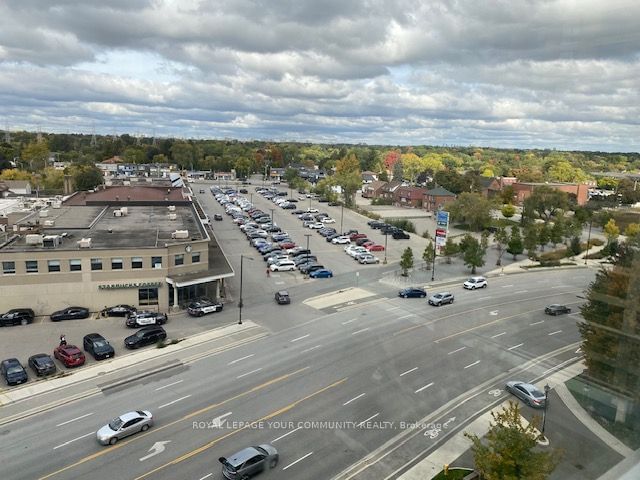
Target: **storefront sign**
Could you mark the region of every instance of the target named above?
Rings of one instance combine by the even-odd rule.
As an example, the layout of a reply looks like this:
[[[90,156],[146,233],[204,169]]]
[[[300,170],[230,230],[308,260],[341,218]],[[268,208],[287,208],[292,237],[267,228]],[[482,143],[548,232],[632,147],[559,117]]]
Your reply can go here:
[[[130,283],[122,283],[110,284],[98,285],[99,290],[123,289],[146,288],[157,288],[162,287],[163,282],[134,282]]]

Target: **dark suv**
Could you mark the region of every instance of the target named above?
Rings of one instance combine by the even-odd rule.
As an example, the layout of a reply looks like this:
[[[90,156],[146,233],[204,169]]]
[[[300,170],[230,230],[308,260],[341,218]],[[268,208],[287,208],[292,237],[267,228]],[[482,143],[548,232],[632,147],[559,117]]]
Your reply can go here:
[[[0,316],[0,326],[5,326],[24,325],[28,324],[32,322],[35,316],[33,310],[28,308],[20,308],[16,309],[13,309],[1,315]]]
[[[113,347],[109,343],[103,336],[97,333],[91,333],[84,336],[83,341],[83,348],[86,352],[91,353],[96,360],[101,360],[113,357],[115,354]]]
[[[135,334],[125,338],[124,343],[126,348],[133,349],[152,344],[162,340],[166,339],[167,335],[165,330],[159,326],[150,326],[139,329]]]
[[[275,293],[275,301],[279,304],[290,304],[291,300],[288,291],[279,291]]]
[[[24,368],[16,358],[12,358],[4,360],[0,363],[0,373],[4,378],[8,385],[17,385],[26,382],[28,378],[26,370]]]

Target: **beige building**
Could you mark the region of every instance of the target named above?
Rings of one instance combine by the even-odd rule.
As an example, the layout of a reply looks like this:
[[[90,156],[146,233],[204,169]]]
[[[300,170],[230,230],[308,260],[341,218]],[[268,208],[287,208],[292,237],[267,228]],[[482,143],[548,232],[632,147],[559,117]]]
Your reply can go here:
[[[76,198],[50,208],[29,213],[8,225],[8,238],[0,247],[0,312],[15,308],[32,308],[37,315],[45,315],[68,306],[82,306],[96,312],[107,306],[123,304],[163,311],[178,309],[198,297],[219,298],[224,290],[224,279],[233,275],[233,271],[220,249],[202,213],[180,189],[161,188],[154,194],[155,187],[115,187],[112,191],[108,188],[95,192],[82,192],[83,199]]]

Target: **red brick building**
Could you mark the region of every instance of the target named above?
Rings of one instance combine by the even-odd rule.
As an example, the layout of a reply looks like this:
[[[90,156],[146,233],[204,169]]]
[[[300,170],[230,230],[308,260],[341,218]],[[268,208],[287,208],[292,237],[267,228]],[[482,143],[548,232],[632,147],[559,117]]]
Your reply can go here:
[[[427,190],[424,194],[423,206],[427,211],[434,212],[441,208],[444,208],[446,204],[450,203],[456,200],[457,196],[453,193],[441,187],[437,187],[433,189]]]
[[[537,187],[546,186],[558,190],[563,191],[571,195],[575,196],[577,204],[581,206],[586,204],[588,200],[588,196],[589,184],[553,183],[523,182],[517,182],[513,184],[516,204],[517,203],[521,205],[525,199],[529,197]]]
[[[416,208],[421,208],[425,197],[426,189],[418,187],[408,186],[399,186],[394,193],[394,205]]]

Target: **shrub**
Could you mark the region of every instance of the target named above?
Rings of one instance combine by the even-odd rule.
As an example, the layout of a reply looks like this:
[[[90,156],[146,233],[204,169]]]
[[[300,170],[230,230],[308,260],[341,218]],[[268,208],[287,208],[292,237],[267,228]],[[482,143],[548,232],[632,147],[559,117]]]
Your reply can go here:
[[[589,242],[591,246],[599,246],[604,245],[605,242],[601,239],[597,238],[594,238],[589,240]]]
[[[395,226],[404,230],[411,233],[416,233],[415,226],[412,222],[406,219],[389,219],[385,221],[387,222],[385,223]]]
[[[507,204],[502,207],[501,211],[502,215],[506,218],[510,218],[514,216],[516,212],[516,208],[511,204]]]
[[[541,262],[558,261],[568,256],[568,252],[566,248],[561,248],[561,249],[545,252],[539,255],[539,261]]]

